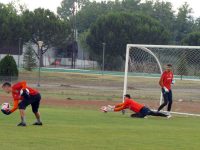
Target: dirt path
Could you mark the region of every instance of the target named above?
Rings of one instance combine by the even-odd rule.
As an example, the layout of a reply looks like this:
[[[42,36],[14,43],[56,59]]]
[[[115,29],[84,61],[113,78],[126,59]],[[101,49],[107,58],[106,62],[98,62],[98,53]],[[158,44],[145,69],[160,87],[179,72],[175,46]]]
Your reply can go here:
[[[111,104],[109,105],[113,105],[120,102],[118,101],[112,101],[88,100],[71,100],[53,99],[42,99],[41,104],[44,106],[55,106],[73,108],[77,108],[90,109],[94,109],[98,110],[101,106]],[[181,112],[200,113],[200,102],[187,102],[189,101],[177,102],[177,101],[173,103],[173,111]],[[160,102],[151,100],[152,101],[140,101],[140,103],[142,103],[151,108],[154,109],[158,108]],[[0,103],[7,102],[12,103],[12,100],[10,96],[8,96],[0,95]]]

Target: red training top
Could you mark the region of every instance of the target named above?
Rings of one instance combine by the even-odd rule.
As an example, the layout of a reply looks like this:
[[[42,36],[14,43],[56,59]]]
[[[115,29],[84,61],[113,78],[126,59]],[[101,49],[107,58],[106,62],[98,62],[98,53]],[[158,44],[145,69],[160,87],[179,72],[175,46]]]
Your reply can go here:
[[[160,84],[162,88],[165,87],[169,90],[171,90],[171,86],[173,78],[174,77],[173,72],[169,71],[171,72],[165,71],[164,71],[162,75],[160,80]]]
[[[140,104],[132,99],[126,98],[124,102],[124,103],[117,104],[115,107],[114,111],[120,111],[124,109],[128,109],[128,108],[133,111],[137,113],[141,111],[140,110],[145,106],[142,104]]]
[[[20,94],[20,91],[24,89],[28,89],[29,90],[29,94],[32,95],[37,95],[39,92],[36,90],[29,87],[27,87],[26,81],[21,81],[23,82],[19,82],[13,85],[12,88],[12,93],[14,104],[13,109],[12,107],[11,112],[14,112],[18,107],[19,101],[22,100],[23,100],[23,98]]]

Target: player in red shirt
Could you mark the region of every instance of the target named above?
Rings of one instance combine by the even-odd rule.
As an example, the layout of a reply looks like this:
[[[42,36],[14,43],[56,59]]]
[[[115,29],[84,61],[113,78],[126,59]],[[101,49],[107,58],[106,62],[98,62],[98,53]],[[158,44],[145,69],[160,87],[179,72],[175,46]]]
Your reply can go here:
[[[159,84],[161,87],[162,92],[164,100],[164,102],[159,106],[158,111],[159,111],[165,107],[167,105],[168,105],[167,109],[168,113],[169,116],[170,114],[170,113],[172,105],[172,95],[171,84],[174,84],[175,80],[174,82],[174,76],[172,70],[172,66],[173,65],[169,64],[167,66],[166,64],[166,69],[163,73],[160,79]]]
[[[142,104],[141,104],[137,102],[132,99],[131,98],[129,94],[126,94],[124,98],[124,102],[116,105],[114,106],[109,106],[111,105],[105,106],[104,106],[100,109],[104,112],[112,112],[112,111],[116,112],[121,111],[127,109],[129,109],[136,113],[131,115],[131,117],[136,118],[144,118],[144,117],[149,115],[154,116],[168,117],[169,116],[163,113],[157,112],[155,112],[153,111],[147,107]]]
[[[12,86],[9,82],[5,82],[2,86],[2,89],[7,93],[12,93],[14,104],[13,108],[10,110],[9,111],[1,110],[5,115],[9,115],[14,112],[15,112],[18,108],[20,112],[21,122],[17,125],[20,126],[26,126],[25,115],[25,110],[28,105],[30,105],[32,106],[32,110],[35,115],[35,116],[37,120],[33,125],[42,125],[42,123],[40,119],[40,114],[38,110],[40,105],[41,96],[39,92],[38,91],[27,86],[26,82],[24,81],[22,82],[17,83],[13,85]]]

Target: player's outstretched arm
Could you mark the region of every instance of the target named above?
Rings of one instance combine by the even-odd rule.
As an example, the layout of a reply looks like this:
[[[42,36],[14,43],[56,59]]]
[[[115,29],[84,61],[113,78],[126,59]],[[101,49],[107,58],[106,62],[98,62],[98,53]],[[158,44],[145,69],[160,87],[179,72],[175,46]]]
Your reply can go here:
[[[11,113],[15,112],[18,108],[18,103],[19,101],[18,100],[14,100],[14,105],[12,109],[10,111]]]
[[[107,112],[105,113],[110,112],[116,112],[126,109],[125,104],[126,103],[118,103],[120,104],[116,104],[115,106],[107,105],[109,106],[102,106],[101,109],[102,112]]]
[[[125,106],[123,105],[121,106],[120,106],[114,109],[115,112],[121,111],[125,109]]]
[[[125,103],[120,103],[116,105],[115,104],[115,108],[118,108],[123,106],[124,104]]]

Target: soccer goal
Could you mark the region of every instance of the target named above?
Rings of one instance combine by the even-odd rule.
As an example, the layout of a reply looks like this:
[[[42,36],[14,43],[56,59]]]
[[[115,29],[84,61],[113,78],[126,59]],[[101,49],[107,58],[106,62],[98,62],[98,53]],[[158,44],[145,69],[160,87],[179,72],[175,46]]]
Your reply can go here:
[[[163,71],[166,64],[173,64],[173,71],[175,76],[176,82],[173,88],[174,94],[173,98],[177,105],[183,106],[182,110],[188,106],[188,112],[174,112],[179,114],[192,115],[200,116],[200,111],[197,110],[195,111],[191,109],[198,109],[197,105],[200,98],[200,46],[184,46],[162,45],[151,45],[131,44],[127,44],[126,53],[125,70],[123,95],[127,93],[134,95],[134,97],[140,99],[153,100],[158,99],[162,104],[162,96],[159,85],[158,86],[159,79]],[[177,108],[176,111],[182,111],[181,108]],[[191,114],[189,111],[196,112]],[[194,107],[187,104],[194,105]]]

